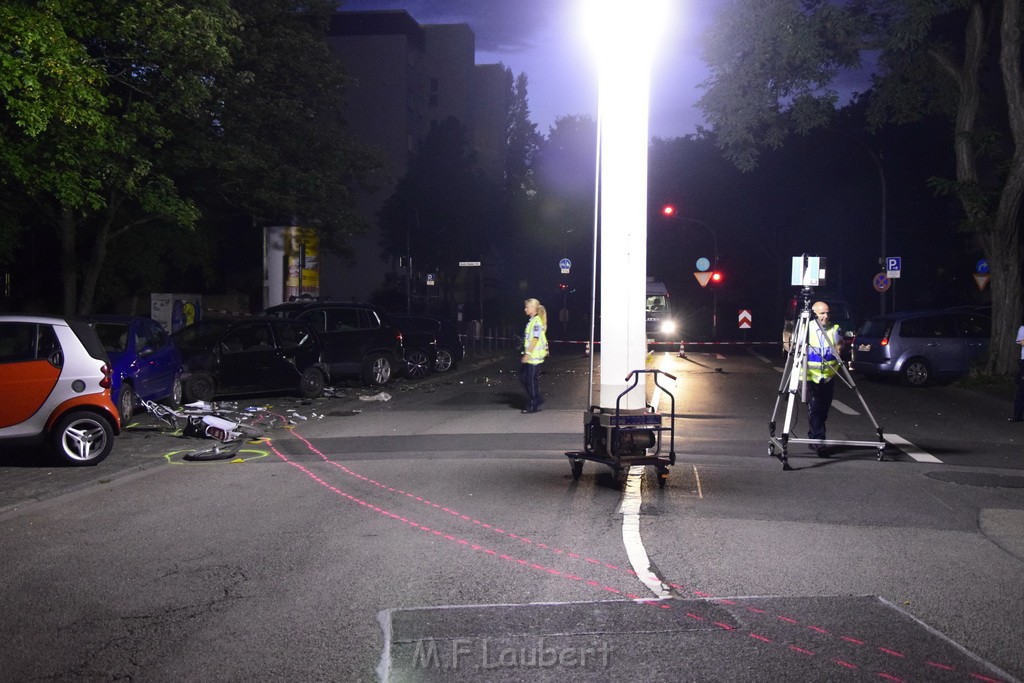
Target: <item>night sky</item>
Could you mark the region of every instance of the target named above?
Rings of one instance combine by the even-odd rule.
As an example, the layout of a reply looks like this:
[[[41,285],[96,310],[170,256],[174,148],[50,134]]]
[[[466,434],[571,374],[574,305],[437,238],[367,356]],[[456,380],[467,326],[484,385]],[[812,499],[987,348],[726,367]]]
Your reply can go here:
[[[872,277],[879,271],[879,173],[863,150],[826,135],[812,141],[791,141],[781,153],[789,162],[770,162],[771,154],[756,174],[741,174],[713,153],[670,174],[674,186],[651,195],[652,206],[666,199],[687,204],[692,217],[716,226],[724,261],[731,269],[729,284],[720,292],[719,303],[723,316],[733,317],[737,308],[756,308],[761,336],[765,319],[779,319],[791,292],[787,282],[790,257],[806,252],[831,257],[833,287],[842,292],[863,315],[878,311],[879,295],[871,289]],[[584,113],[596,119],[597,98],[596,77],[580,27],[579,0],[346,0],[341,10],[405,9],[419,23],[468,23],[476,36],[477,64],[503,62],[513,74],[527,73],[531,118],[545,136],[557,117]],[[899,140],[905,136],[895,130],[893,139],[870,141],[885,151],[890,183],[888,254],[904,256],[906,273],[900,284],[900,309],[970,303],[982,297],[969,280],[978,253],[946,229],[935,230],[936,225],[953,225],[948,203],[937,203],[926,183],[927,176],[948,171],[950,145],[942,135],[917,139],[907,150]],[[691,134],[704,122],[695,104],[704,91],[698,85],[710,75],[701,58],[701,37],[719,11],[728,11],[729,3],[722,0],[674,1],[652,72],[650,136],[672,138]],[[697,306],[709,293],[694,287],[692,261],[697,254],[670,247],[661,251],[673,258],[649,264],[649,269],[671,283],[682,298]],[[842,98],[868,89],[872,55],[866,53],[864,70],[845,74],[834,85]],[[685,180],[687,172],[698,174],[691,184]],[[709,177],[718,175],[718,183],[708,184]]]
[[[516,74],[527,73],[531,118],[545,136],[558,116],[586,114],[596,118],[597,97],[596,74],[580,29],[580,0],[366,0],[346,0],[341,10],[368,10],[405,9],[419,23],[468,23],[476,36],[477,64],[502,62]],[[713,9],[723,5],[719,0],[696,0],[686,3],[675,3],[653,70],[650,132],[652,136],[671,137],[693,133],[703,118],[693,105],[700,96],[697,84],[708,76],[707,71],[700,59],[699,35],[710,20]]]

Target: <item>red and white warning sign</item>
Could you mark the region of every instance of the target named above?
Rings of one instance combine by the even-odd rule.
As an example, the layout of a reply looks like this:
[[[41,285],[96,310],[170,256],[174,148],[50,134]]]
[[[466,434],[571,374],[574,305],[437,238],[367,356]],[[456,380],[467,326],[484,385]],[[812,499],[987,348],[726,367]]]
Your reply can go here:
[[[739,329],[752,329],[752,315],[749,310],[741,309],[738,315],[738,325]]]

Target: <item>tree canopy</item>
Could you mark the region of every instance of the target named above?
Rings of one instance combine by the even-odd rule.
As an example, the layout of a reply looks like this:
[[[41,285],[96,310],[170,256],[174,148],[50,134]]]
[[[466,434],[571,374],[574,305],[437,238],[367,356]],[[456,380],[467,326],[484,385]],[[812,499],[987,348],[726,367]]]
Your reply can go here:
[[[707,38],[705,54],[712,75],[705,83],[706,92],[698,104],[715,130],[724,153],[742,169],[754,168],[761,150],[781,146],[788,135],[824,126],[835,116],[839,95],[836,82],[846,69],[870,70],[874,87],[867,93],[874,126],[942,115],[948,123],[947,143],[956,158],[956,178],[934,178],[935,189],[957,197],[963,210],[962,228],[972,232],[992,268],[993,336],[987,369],[1000,373],[1013,372],[1020,352],[1012,343],[1021,312],[1020,204],[1024,193],[1024,81],[1021,74],[1021,0],[859,0],[847,4],[821,0],[734,0],[722,8]]]
[[[369,177],[379,164],[375,156],[344,137],[340,113],[345,76],[324,42],[327,18],[336,3],[325,0],[13,0],[0,7],[5,33],[0,39],[0,93],[0,181],[8,185],[1,213],[8,219],[0,241],[10,255],[25,227],[52,232],[60,246],[64,312],[89,312],[110,250],[130,232],[146,227],[152,239],[146,245],[158,253],[178,238],[176,230],[193,228],[203,220],[203,209],[219,203],[249,214],[254,222],[295,216],[333,236],[359,229],[350,191]]]

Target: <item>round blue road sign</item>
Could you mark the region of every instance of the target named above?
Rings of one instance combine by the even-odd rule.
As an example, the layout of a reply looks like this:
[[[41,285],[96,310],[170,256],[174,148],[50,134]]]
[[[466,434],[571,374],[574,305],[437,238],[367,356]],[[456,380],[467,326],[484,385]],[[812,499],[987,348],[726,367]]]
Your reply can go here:
[[[976,267],[976,273],[986,274],[990,271],[988,263],[986,259],[982,259],[977,262]]]
[[[704,257],[700,257],[696,262],[696,266],[697,270],[702,272],[707,271],[710,267],[710,260]]]

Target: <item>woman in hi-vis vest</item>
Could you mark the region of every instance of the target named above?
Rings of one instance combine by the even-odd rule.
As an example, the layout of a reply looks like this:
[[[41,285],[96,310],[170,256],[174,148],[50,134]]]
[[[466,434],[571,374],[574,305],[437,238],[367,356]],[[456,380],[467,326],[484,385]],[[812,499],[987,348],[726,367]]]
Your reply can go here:
[[[548,346],[546,334],[547,320],[546,310],[536,298],[529,298],[524,303],[524,312],[529,318],[524,334],[524,345],[521,359],[520,378],[528,399],[526,407],[521,410],[522,413],[534,413],[538,412],[543,401],[539,387],[539,369],[548,353]]]

